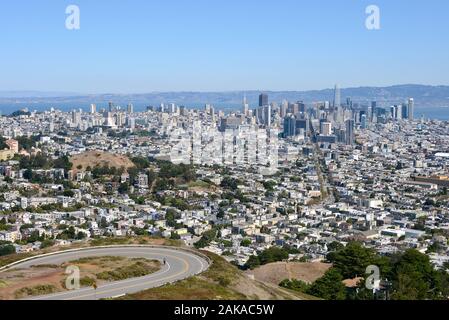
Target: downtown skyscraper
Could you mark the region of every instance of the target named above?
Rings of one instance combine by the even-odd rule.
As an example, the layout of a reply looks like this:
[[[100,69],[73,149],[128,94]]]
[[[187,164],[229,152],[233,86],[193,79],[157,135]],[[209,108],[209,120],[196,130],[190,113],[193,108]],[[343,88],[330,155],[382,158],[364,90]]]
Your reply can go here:
[[[340,107],[341,105],[341,94],[340,89],[338,85],[339,84],[336,84],[334,90],[334,96],[333,107],[336,108]]]
[[[355,141],[355,132],[354,134],[355,121],[352,119],[348,119],[345,123],[346,130],[345,141],[346,145],[353,145]]]
[[[412,98],[411,97],[408,101],[408,120],[413,121],[414,119],[414,99]]]
[[[268,95],[266,94],[260,94],[259,99],[259,107],[263,107],[268,105]]]

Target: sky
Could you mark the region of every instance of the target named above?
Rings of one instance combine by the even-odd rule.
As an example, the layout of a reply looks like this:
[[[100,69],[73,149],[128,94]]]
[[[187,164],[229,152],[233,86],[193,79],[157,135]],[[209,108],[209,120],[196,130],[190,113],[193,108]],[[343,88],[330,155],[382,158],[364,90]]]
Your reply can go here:
[[[38,0],[0,0],[0,91],[24,90],[59,91],[85,93],[139,93],[160,91],[301,90],[330,88],[337,82],[341,87],[382,86],[413,83],[418,84],[449,85],[449,1],[445,0],[243,0]],[[380,10],[380,30],[368,30],[365,26],[366,6],[376,4]],[[66,30],[66,6],[76,4],[80,9],[80,30]]]

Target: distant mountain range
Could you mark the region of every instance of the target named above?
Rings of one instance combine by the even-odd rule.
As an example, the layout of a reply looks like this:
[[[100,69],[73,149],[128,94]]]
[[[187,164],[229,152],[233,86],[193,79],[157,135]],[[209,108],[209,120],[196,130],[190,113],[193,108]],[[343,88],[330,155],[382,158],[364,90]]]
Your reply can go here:
[[[65,92],[10,91],[6,92],[0,92],[0,106],[3,111],[12,110],[16,107],[28,106],[30,108],[42,109],[43,106],[50,107],[60,107],[64,109],[71,107],[87,108],[92,103],[99,105],[106,105],[110,101],[123,106],[132,103],[137,106],[136,110],[141,109],[147,105],[158,105],[162,103],[174,103],[191,107],[201,107],[208,102],[222,109],[232,109],[239,108],[245,93],[252,108],[258,104],[258,96],[262,91],[254,91],[206,92],[155,92],[143,94],[98,94],[88,95]],[[341,88],[341,98],[343,103],[349,96],[355,103],[368,104],[374,100],[378,101],[378,105],[385,106],[403,102],[409,98],[414,98],[417,107],[436,107],[449,106],[449,86],[436,86],[407,84],[387,87],[373,87]],[[323,90],[301,91],[263,91],[269,95],[269,101],[281,102],[284,98],[290,101],[303,101],[307,103],[326,100],[333,101],[334,89],[325,89]]]

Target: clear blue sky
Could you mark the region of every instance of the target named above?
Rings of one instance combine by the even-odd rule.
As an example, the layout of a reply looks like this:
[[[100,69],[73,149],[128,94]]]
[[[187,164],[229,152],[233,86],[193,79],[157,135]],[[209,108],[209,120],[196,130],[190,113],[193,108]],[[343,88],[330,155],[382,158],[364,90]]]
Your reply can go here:
[[[449,84],[449,0],[271,0],[75,0],[71,1],[57,0],[5,0],[0,3],[0,90],[22,90],[67,91],[89,93],[137,93],[155,91],[169,91],[288,90],[303,90],[327,88],[338,82],[342,87],[369,85],[378,86],[409,83],[430,84]],[[381,31],[368,31],[365,27],[365,7],[371,4],[377,4],[381,10]],[[65,7],[70,4],[77,4],[81,11],[81,29],[76,31],[65,30]]]

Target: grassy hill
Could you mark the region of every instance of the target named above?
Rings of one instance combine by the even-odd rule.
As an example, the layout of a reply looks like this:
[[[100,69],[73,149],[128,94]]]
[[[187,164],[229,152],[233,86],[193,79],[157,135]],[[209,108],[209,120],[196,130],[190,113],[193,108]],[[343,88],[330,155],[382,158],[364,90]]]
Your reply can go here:
[[[88,151],[86,152],[72,156],[69,161],[73,163],[73,169],[76,171],[86,171],[87,167],[93,168],[98,166],[101,167],[107,166],[114,167],[118,169],[122,167],[128,169],[134,166],[133,162],[127,157],[123,155],[114,154],[106,152],[100,151]]]

